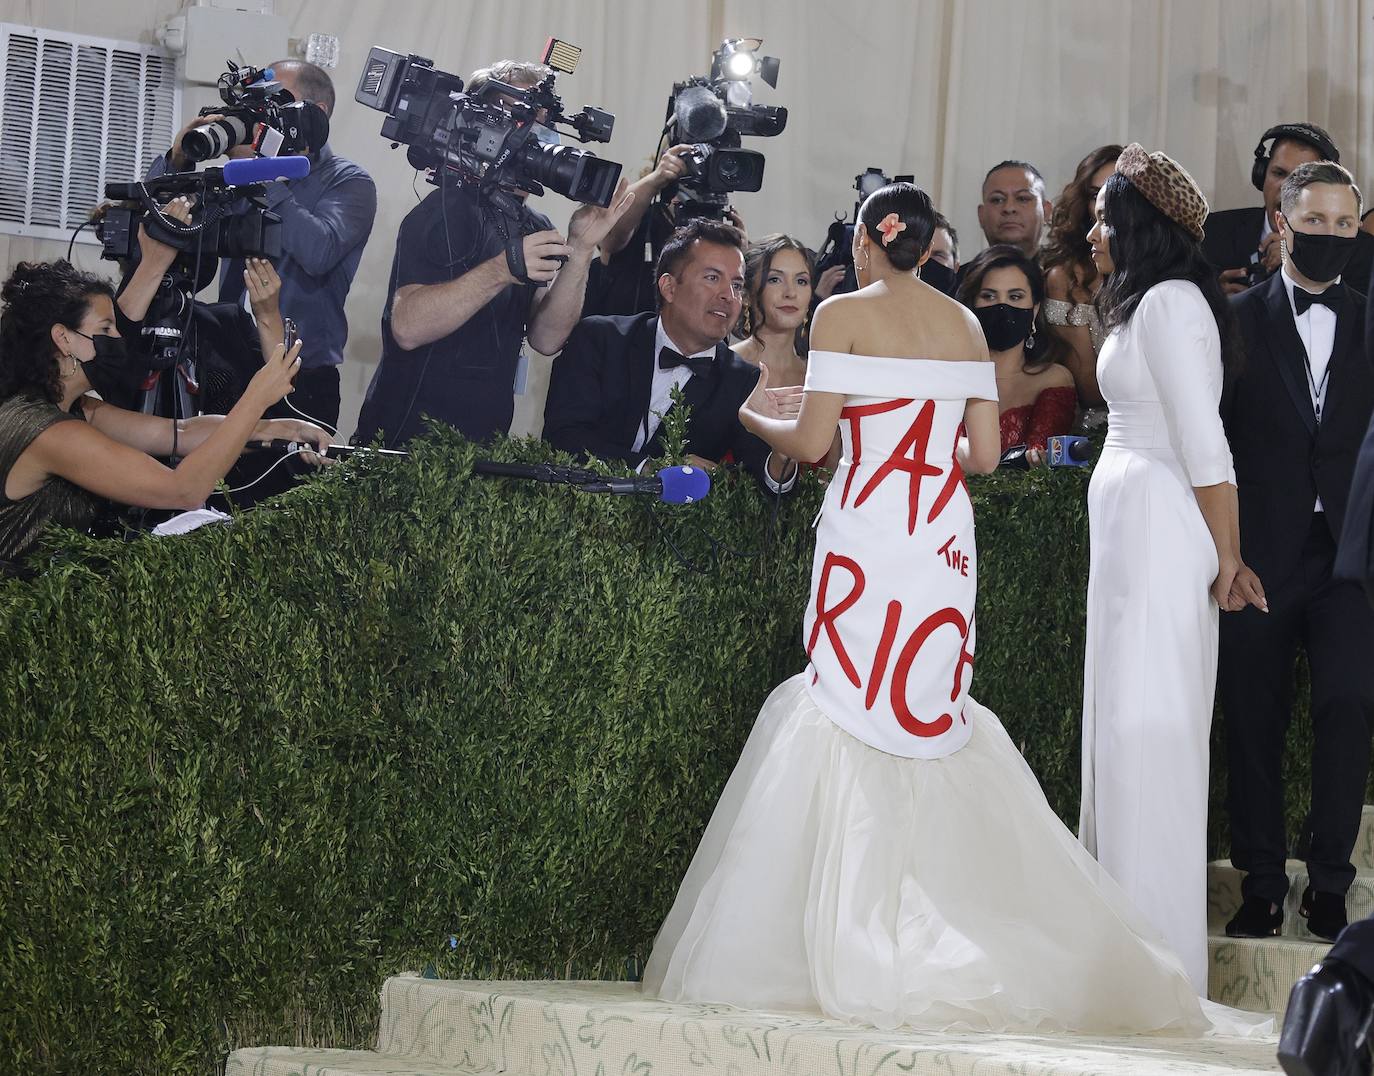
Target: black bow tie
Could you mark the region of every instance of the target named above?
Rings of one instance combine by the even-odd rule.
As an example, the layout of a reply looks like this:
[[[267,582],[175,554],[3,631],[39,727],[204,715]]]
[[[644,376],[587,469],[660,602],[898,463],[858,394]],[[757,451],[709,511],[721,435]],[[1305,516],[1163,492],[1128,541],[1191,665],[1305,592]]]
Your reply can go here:
[[[1300,287],[1294,287],[1293,292],[1296,315],[1301,316],[1313,305],[1323,305],[1335,313],[1339,313],[1341,302],[1338,288],[1331,287],[1320,293],[1313,294]]]
[[[659,367],[666,370],[679,366],[686,365],[694,376],[704,376],[710,373],[713,368],[714,360],[714,353],[690,357],[684,356],[672,348],[665,346],[659,351],[658,362]]]

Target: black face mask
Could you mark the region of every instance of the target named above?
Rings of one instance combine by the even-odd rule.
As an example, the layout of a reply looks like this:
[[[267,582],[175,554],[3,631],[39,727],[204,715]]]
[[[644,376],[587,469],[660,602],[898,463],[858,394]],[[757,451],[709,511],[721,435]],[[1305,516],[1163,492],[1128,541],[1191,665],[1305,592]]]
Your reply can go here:
[[[990,352],[1005,352],[1024,342],[1033,332],[1034,309],[1015,307],[1004,303],[973,308],[973,312],[981,325]]]
[[[956,289],[956,274],[945,265],[929,258],[921,268],[920,276],[925,283],[952,297]]]
[[[71,331],[92,341],[95,353],[91,360],[80,360],[84,372],[93,389],[106,401],[122,407],[132,406],[137,393],[141,388],[145,371],[132,367],[122,338],[105,335],[89,336],[76,330]]]
[[[1291,236],[1289,255],[1295,268],[1308,279],[1320,283],[1327,283],[1340,276],[1355,252],[1357,237],[1307,233],[1296,230],[1285,216]]]

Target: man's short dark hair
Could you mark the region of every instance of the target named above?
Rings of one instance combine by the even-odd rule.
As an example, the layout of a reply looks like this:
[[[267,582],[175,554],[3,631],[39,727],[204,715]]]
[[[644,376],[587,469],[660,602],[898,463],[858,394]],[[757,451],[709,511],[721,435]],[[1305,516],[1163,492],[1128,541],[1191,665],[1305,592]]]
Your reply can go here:
[[[271,65],[274,71],[283,71],[293,77],[303,98],[320,106],[331,118],[337,101],[331,76],[322,68],[305,60],[287,59],[278,61]]]
[[[1304,163],[1295,168],[1284,180],[1280,190],[1280,207],[1285,215],[1292,212],[1303,189],[1318,184],[1325,184],[1348,187],[1355,194],[1357,205],[1357,217],[1362,209],[1362,195],[1350,172],[1339,164],[1328,160]]]
[[[666,274],[677,278],[678,272],[689,257],[694,243],[700,241],[737,249],[743,256],[746,252],[747,242],[743,233],[733,225],[720,221],[698,216],[685,225],[676,229],[662,247],[656,266],[655,282]]]
[[[982,183],[985,185],[991,175],[1000,170],[1013,168],[1023,170],[1032,176],[1043,192],[1045,187],[1045,181],[1039,170],[1033,165],[1025,161],[1011,159],[1000,162],[988,170]]]
[[[958,256],[959,243],[957,230],[943,214],[937,211],[935,214],[935,229],[939,230],[943,229],[949,234],[952,250],[952,254],[957,262]]]

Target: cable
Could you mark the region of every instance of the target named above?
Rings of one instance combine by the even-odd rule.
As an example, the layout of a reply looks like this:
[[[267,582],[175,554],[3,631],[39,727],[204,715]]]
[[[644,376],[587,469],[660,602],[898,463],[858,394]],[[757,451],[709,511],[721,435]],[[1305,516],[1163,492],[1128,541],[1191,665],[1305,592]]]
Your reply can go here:
[[[221,491],[225,494],[236,494],[248,489],[260,482],[279,466],[293,456],[315,451],[310,449],[295,449],[284,454],[257,477],[243,485]]]
[[[78,226],[73,232],[67,249],[66,260],[70,263],[74,247],[75,242],[81,231],[97,222],[93,219],[88,219]]]
[[[325,429],[333,436],[337,436],[337,428],[322,420],[309,415],[296,408],[291,402],[288,394],[281,401],[286,407],[300,417],[320,427]]]

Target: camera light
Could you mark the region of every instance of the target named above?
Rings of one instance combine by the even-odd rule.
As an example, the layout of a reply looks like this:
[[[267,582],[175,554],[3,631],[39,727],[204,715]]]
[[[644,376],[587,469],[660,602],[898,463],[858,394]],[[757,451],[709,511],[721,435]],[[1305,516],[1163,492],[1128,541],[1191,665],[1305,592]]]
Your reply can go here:
[[[731,54],[726,61],[725,70],[727,77],[734,79],[741,80],[749,78],[755,72],[756,62],[752,52],[738,51]]]

